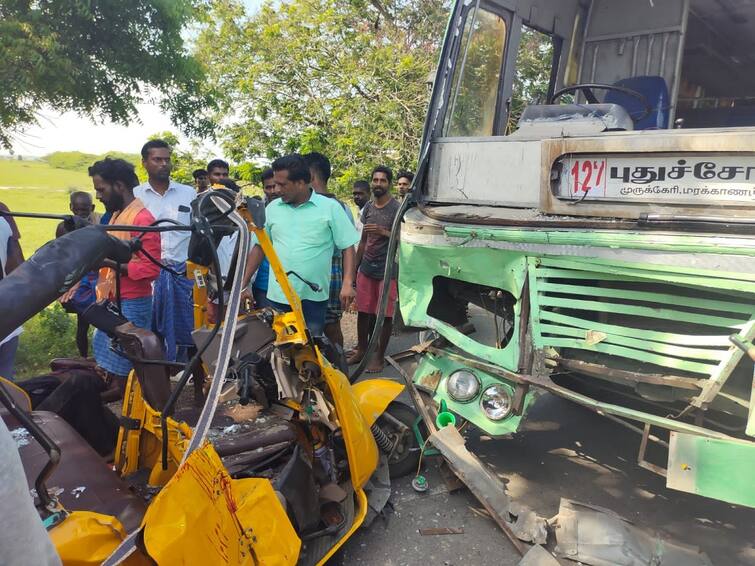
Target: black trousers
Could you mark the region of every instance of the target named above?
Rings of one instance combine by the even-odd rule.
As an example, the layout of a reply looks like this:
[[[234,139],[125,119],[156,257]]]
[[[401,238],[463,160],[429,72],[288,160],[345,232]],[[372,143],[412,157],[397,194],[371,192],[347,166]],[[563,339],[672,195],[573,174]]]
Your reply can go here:
[[[103,457],[109,454],[115,449],[119,427],[119,422],[116,416],[102,401],[100,395],[106,388],[105,383],[96,374],[84,373],[77,373],[64,381],[44,400],[34,409],[54,412],[65,420]]]

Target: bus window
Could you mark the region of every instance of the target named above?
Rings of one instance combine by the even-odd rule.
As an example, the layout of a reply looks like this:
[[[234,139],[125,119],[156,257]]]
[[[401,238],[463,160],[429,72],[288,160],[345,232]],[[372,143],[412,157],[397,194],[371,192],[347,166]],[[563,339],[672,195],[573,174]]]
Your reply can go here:
[[[496,113],[496,102],[498,97],[500,76],[503,63],[506,39],[506,22],[502,17],[484,9],[479,9],[475,20],[471,11],[464,28],[461,44],[462,48],[452,83],[450,110],[445,127],[445,135],[449,137],[479,137],[492,135]]]
[[[755,21],[755,0],[745,0],[738,2],[710,2],[706,0],[693,0],[690,6],[676,116],[681,127],[688,128],[734,127],[755,126],[755,42],[751,27]]]
[[[518,50],[516,64],[516,73],[514,79],[510,111],[507,123],[507,134],[514,131],[525,107],[530,104],[544,104],[547,98],[552,72],[555,67],[553,63],[554,47],[552,37],[526,26],[522,26],[521,37]]]

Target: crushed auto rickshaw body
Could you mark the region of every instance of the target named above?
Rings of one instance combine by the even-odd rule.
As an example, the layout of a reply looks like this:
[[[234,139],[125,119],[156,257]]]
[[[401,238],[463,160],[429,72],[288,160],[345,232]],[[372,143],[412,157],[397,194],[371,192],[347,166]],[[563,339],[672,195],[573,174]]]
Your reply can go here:
[[[289,314],[264,309],[240,314],[242,269],[234,273],[225,318],[212,325],[199,324],[194,333],[205,368],[213,376],[202,407],[176,407],[176,402],[191,373],[191,363],[177,384],[171,383],[167,365],[160,363],[162,347],[151,332],[121,321],[110,330],[135,365],[126,385],[113,469],[107,468],[97,454],[57,415],[31,410],[31,402],[21,389],[6,381],[0,389],[8,419],[26,426],[34,440],[19,448],[29,485],[37,487],[37,506],[63,564],[215,563],[220,564],[323,564],[365,521],[385,504],[385,497],[368,501],[368,493],[376,486],[390,485],[390,476],[415,467],[419,456],[413,413],[407,406],[391,417],[403,386],[393,381],[370,378],[352,386],[327,343],[309,335],[298,300],[264,230],[264,208],[258,201],[219,189],[197,203],[196,218],[205,218],[222,209],[226,224],[214,226],[218,239],[235,227],[241,233],[238,260],[247,257],[251,231],[263,249],[293,308]],[[100,227],[89,227],[58,240],[56,246],[76,246],[83,232],[97,230],[103,242],[110,238]],[[196,264],[194,278],[208,284],[201,271],[209,266]],[[207,288],[195,290],[195,300],[205,301]],[[208,230],[205,251],[217,244]],[[43,248],[38,253],[41,260],[57,251]],[[89,266],[77,265],[68,267],[76,272]],[[198,312],[206,308],[206,303],[197,303]],[[216,260],[208,269],[218,272]],[[19,269],[19,278],[29,274]]]

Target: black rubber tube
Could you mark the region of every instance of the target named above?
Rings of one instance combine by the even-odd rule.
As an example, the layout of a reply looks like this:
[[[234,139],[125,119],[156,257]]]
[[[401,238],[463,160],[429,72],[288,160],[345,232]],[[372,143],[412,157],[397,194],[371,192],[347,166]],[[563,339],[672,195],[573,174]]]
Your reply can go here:
[[[128,243],[112,237],[100,226],[88,226],[65,235],[47,243],[0,282],[0,339],[4,338],[14,330],[66,292],[88,272],[98,267],[104,259],[108,258],[120,263],[127,263],[132,255]]]

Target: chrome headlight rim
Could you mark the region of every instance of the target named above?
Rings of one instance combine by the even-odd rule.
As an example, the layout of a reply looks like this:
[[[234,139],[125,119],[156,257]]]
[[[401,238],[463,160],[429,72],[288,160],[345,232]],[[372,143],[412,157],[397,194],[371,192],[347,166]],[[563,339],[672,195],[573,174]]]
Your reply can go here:
[[[461,368],[452,372],[446,381],[446,391],[453,401],[464,404],[472,402],[479,396],[482,386],[481,379],[476,374],[476,373],[466,368]],[[457,397],[452,391],[451,384],[454,377],[461,373],[468,374],[474,379],[476,385],[471,395]]]
[[[513,409],[513,398],[512,393],[509,388],[499,382],[491,385],[486,386],[484,390],[480,393],[479,407],[484,416],[488,419],[494,422],[500,422],[511,416]],[[495,390],[498,394],[500,396],[505,398],[508,405],[507,410],[500,416],[494,417],[486,410],[484,404],[488,397],[492,395],[490,390]]]

